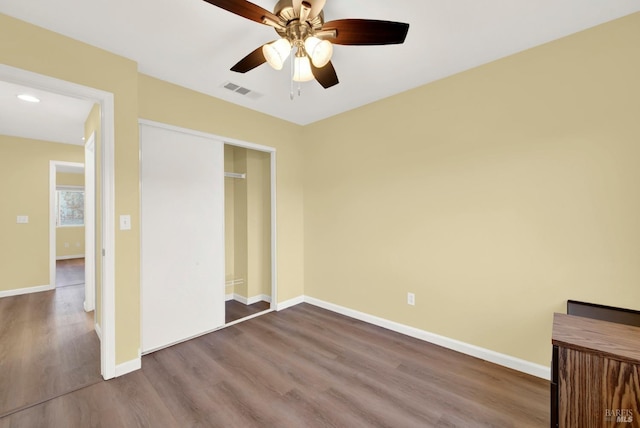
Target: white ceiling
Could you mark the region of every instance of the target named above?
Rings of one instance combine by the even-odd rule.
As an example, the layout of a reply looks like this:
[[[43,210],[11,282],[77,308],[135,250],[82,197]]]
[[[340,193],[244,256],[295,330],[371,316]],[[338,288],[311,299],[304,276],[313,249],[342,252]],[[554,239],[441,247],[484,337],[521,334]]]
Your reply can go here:
[[[94,102],[70,97],[6,82],[0,81],[0,135],[7,135],[61,143],[83,145],[84,125]],[[40,99],[40,103],[33,103],[21,100],[16,97],[22,94],[28,94]]]
[[[168,81],[301,125],[308,124],[579,31],[640,10],[640,0],[450,0],[444,1],[422,0],[327,0],[324,12],[326,21],[347,18],[383,19],[410,23],[407,41],[402,45],[380,46],[335,46],[333,61],[341,84],[326,90],[314,81],[302,83],[302,95],[291,102],[289,74],[285,71],[275,71],[265,64],[246,74],[233,73],[228,69],[255,48],[278,37],[272,28],[237,16],[199,0],[0,0],[0,12],[32,23],[132,59],[138,63],[140,72]],[[232,82],[258,93],[261,97],[244,97],[221,87],[227,82]],[[254,0],[260,6],[271,11],[277,0]]]

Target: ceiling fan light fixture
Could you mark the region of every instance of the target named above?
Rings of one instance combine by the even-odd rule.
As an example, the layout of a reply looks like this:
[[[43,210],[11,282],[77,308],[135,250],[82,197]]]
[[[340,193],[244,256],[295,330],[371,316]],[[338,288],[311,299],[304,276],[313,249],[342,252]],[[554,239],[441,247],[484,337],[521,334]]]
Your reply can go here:
[[[291,50],[291,44],[286,38],[282,38],[271,43],[263,45],[262,51],[265,58],[269,65],[276,70],[282,70],[284,63],[290,54]]]
[[[272,27],[281,38],[272,43],[257,47],[232,67],[231,71],[245,73],[267,62],[276,70],[281,70],[290,56],[292,90],[294,80],[300,82],[314,79],[325,89],[340,83],[331,60],[334,45],[370,46],[400,44],[405,42],[409,27],[408,23],[371,19],[339,19],[326,22],[323,10],[327,0],[278,0],[273,13],[248,0],[203,0],[208,3],[241,17]],[[293,89],[290,94],[293,100]]]
[[[293,80],[297,82],[305,82],[315,79],[311,68],[311,64],[309,59],[306,55],[304,56],[296,56],[294,59],[294,71]]]
[[[333,51],[333,45],[327,40],[322,40],[313,36],[309,36],[311,37],[307,37],[304,43],[306,52],[308,53],[314,66],[318,68],[324,67],[331,59]]]

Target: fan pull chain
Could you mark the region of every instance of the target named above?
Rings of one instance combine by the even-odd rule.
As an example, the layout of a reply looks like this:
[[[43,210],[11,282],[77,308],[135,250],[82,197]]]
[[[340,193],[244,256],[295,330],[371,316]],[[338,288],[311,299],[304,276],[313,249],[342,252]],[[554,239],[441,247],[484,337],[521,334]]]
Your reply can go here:
[[[290,55],[291,71],[291,75],[290,73],[291,78],[290,87],[290,100],[293,101],[294,99],[294,65],[293,48]]]

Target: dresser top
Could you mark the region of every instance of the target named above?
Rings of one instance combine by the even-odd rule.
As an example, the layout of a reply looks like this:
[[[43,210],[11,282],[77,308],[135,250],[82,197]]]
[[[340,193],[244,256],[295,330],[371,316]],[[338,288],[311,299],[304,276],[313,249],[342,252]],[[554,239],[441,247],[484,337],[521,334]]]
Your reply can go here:
[[[640,327],[632,326],[565,314],[554,313],[552,340],[553,345],[594,353],[620,360],[640,364]]]

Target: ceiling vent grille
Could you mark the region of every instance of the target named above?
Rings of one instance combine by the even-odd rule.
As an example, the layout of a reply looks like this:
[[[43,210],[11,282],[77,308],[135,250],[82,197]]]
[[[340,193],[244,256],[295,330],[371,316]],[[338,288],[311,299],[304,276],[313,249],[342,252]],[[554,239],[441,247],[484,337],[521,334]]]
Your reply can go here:
[[[236,93],[242,96],[246,96],[246,97],[254,100],[262,97],[262,94],[247,88],[241,86],[231,82],[226,82],[221,86],[228,90]]]

